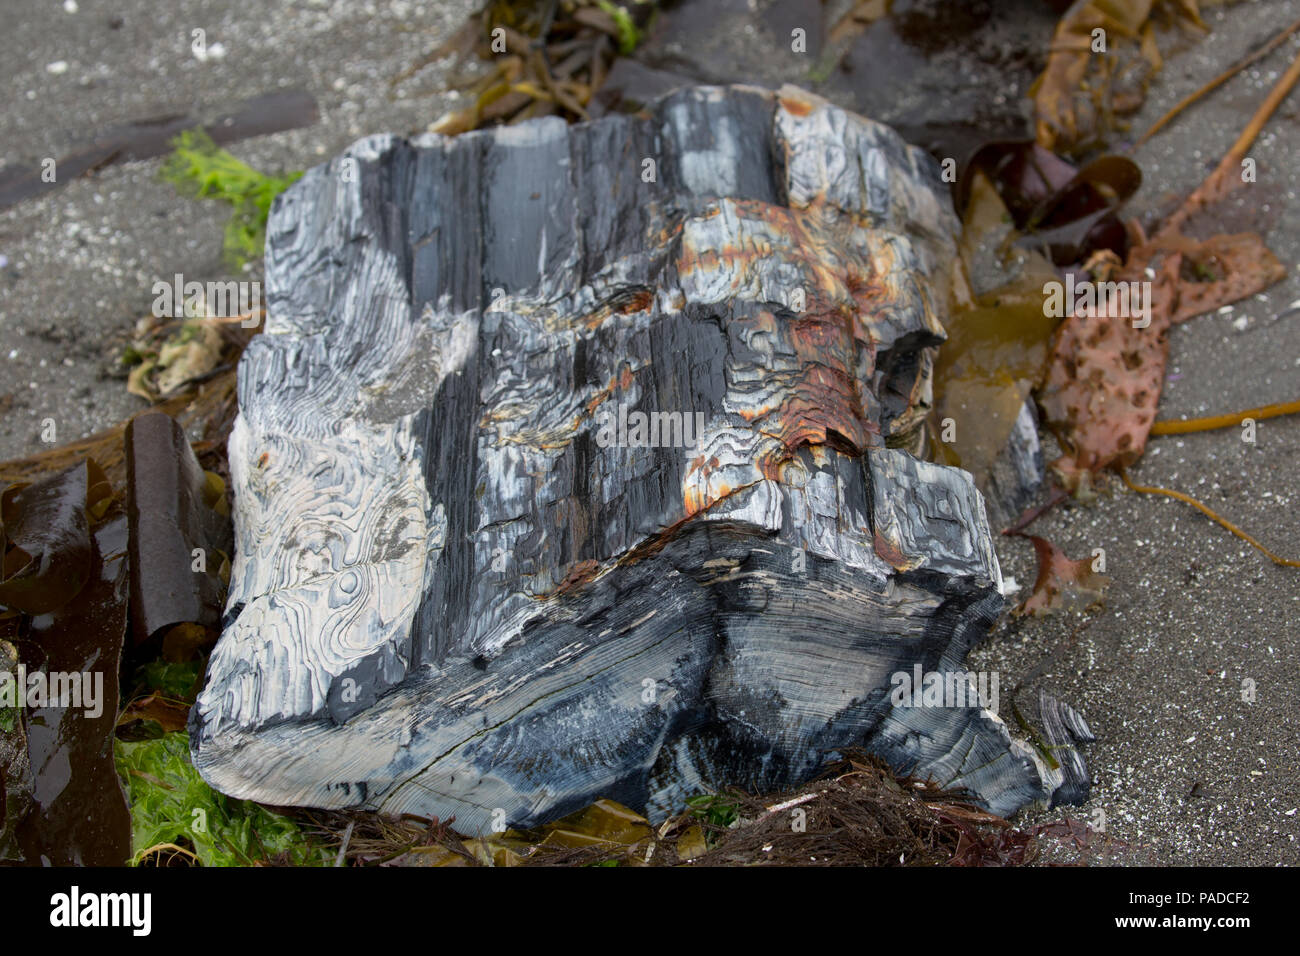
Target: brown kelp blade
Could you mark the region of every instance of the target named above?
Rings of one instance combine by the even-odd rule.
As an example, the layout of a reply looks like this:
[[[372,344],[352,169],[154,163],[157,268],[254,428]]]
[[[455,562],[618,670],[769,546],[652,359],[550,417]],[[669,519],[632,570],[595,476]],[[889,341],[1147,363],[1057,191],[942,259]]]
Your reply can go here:
[[[120,510],[111,510],[112,491],[97,464],[87,459],[30,486],[9,488],[3,495],[9,562],[20,563],[12,555],[39,556],[38,571],[7,578],[16,597],[2,621],[6,639],[18,654],[0,677],[0,703],[15,705],[16,714],[0,715],[0,749],[10,770],[23,761],[30,770],[30,790],[17,792],[24,816],[3,821],[6,845],[0,848],[0,857],[51,864],[121,865],[131,849],[129,817],[113,765],[112,738],[118,710],[118,678],[127,613],[127,520]],[[25,749],[25,761],[16,757],[17,747]]]
[[[213,506],[225,509],[224,485],[215,476],[204,472],[194,455],[182,427],[167,415],[154,412],[139,416],[128,425],[125,434],[128,479],[127,512],[131,523],[132,611],[132,642],[139,644],[178,624],[195,623],[214,628],[219,623],[224,592],[221,569],[232,547],[228,517]]]
[[[43,614],[54,610],[69,602],[84,586],[89,575],[93,549],[90,537],[90,524],[112,493],[99,465],[89,458],[81,463],[30,485],[13,484],[0,495],[0,545],[3,549],[3,567],[0,573],[0,605],[30,614]]]

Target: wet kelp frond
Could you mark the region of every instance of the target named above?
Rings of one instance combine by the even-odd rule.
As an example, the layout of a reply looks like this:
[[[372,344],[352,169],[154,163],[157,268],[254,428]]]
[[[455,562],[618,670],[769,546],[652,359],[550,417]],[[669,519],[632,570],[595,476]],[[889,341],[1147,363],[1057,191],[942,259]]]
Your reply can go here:
[[[123,796],[117,786],[109,746],[118,707],[117,676],[127,624],[127,520],[101,467],[88,458],[34,482],[9,484],[0,498],[0,859],[58,865],[121,865],[129,847],[129,820]]]

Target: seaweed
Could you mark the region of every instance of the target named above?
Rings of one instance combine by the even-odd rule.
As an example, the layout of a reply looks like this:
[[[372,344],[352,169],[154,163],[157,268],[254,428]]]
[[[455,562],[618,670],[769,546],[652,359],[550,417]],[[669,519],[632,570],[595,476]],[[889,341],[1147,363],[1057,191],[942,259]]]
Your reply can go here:
[[[59,865],[120,865],[129,850],[129,816],[113,770],[110,745],[118,707],[118,672],[127,620],[126,519],[102,470],[92,459],[86,459],[31,484],[12,484],[0,497],[0,549],[4,553],[0,619],[4,668],[0,697],[11,711],[0,738],[0,768],[6,776],[5,817],[0,831],[0,857]]]
[[[328,849],[312,840],[292,819],[250,802],[229,798],[212,790],[191,765],[187,737],[182,731],[138,742],[115,741],[117,768],[128,793],[132,825],[132,866],[156,863],[171,851],[205,866],[227,866],[276,864],[325,865],[332,863]]]
[[[172,183],[183,195],[224,200],[234,208],[225,230],[224,253],[237,268],[262,255],[267,220],[273,199],[302,176],[301,170],[274,177],[259,172],[216,145],[208,134],[199,128],[182,132],[174,141],[176,151],[163,163],[161,178]]]

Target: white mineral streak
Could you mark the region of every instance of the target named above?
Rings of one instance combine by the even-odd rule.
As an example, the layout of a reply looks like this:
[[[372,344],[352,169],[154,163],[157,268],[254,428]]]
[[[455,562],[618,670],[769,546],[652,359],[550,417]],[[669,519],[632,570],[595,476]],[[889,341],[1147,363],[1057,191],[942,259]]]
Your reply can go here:
[[[741,165],[741,148],[735,122],[725,115],[703,138],[693,122],[688,103],[681,100],[668,110],[667,123],[675,128],[677,141],[687,143],[699,141],[707,144],[683,151],[680,157],[681,172],[686,188],[696,195],[730,195],[738,191],[737,172]]]
[[[688,301],[707,304],[734,300],[761,303],[785,303],[792,289],[802,289],[808,297],[816,290],[838,305],[852,302],[844,279],[851,267],[860,271],[868,266],[861,260],[846,262],[837,258],[835,248],[812,250],[803,248],[783,222],[796,218],[782,209],[764,206],[762,210],[775,219],[748,215],[744,206],[732,199],[722,199],[713,204],[707,214],[690,218],[683,224],[683,246],[700,250],[729,250],[733,253],[696,266],[682,276],[681,288]],[[814,269],[809,257],[816,255],[826,268]],[[834,281],[829,287],[822,286],[826,278]]]
[[[284,434],[259,432],[241,417],[232,432],[229,450],[232,482],[236,490],[236,545],[228,607],[244,606],[213,653],[212,674],[226,677],[209,684],[199,702],[200,709],[213,715],[213,731],[220,731],[223,718],[243,727],[313,712],[322,707],[333,679],[386,644],[396,648],[404,643],[423,588],[426,551],[442,547],[446,529],[442,508],[430,509],[414,448],[409,418],[388,426],[346,426],[336,438],[304,440]],[[407,465],[396,473],[375,464],[404,458]]]
[[[294,259],[312,261],[316,250],[280,243],[268,268],[268,310],[265,333],[255,341],[241,370],[241,411],[233,428],[228,451],[235,502],[235,548],[227,609],[240,609],[213,653],[210,682],[196,704],[215,735],[228,723],[244,729],[321,710],[334,678],[387,645],[400,662],[426,579],[426,559],[445,543],[445,504],[430,502],[416,449],[412,413],[389,420],[373,413],[376,387],[389,383],[391,371],[422,340],[434,340],[434,374],[440,378],[461,366],[476,344],[476,323],[464,316],[423,315],[424,327],[412,320],[409,297],[395,257],[380,252],[362,259],[359,270],[342,278],[340,322],[330,327],[301,306],[301,290],[280,285]],[[334,183],[333,191],[292,191],[281,202],[301,207],[280,222],[307,221],[301,237],[333,233],[335,242],[361,240],[361,176],[347,161],[374,160],[393,145],[392,136],[363,139],[315,176]],[[328,358],[330,343],[350,338],[372,345],[343,367]],[[275,401],[258,401],[260,391],[275,387]]]
[[[791,206],[804,208],[824,202],[874,227],[917,236],[938,247],[933,252],[952,250],[959,230],[953,210],[941,201],[934,177],[923,172],[932,164],[922,150],[905,143],[895,131],[885,125],[845,111],[799,89],[786,86],[778,94],[777,135],[785,143],[788,192]],[[811,105],[811,110],[791,109],[781,101],[788,99]]]
[[[792,208],[817,208],[829,216],[835,210],[869,228],[851,231],[853,244],[863,243],[878,275],[884,276],[891,294],[883,299],[891,311],[917,314],[928,328],[939,324],[919,276],[930,277],[930,288],[943,288],[956,254],[956,238],[961,228],[950,205],[940,199],[945,190],[929,170],[933,164],[921,149],[905,143],[893,129],[869,119],[852,114],[790,86],[779,92],[776,118],[777,136],[784,146],[789,197]],[[891,325],[899,329],[910,325],[909,316],[891,317]],[[790,109],[786,99],[811,105],[811,110]]]
[[[873,550],[868,517],[846,500],[842,478],[827,471],[818,471],[809,475],[797,460],[784,467],[783,481],[763,479],[730,495],[700,515],[700,520],[731,523],[745,523],[777,535],[783,545],[803,550],[807,554],[838,562],[862,570],[883,580],[893,571]],[[787,528],[783,522],[783,502],[790,511],[793,519]]]
[[[903,484],[896,476],[912,472],[916,483],[908,482],[909,495],[906,501],[877,493],[874,505],[875,532],[908,560],[909,568],[942,571],[959,575],[976,575],[1001,590],[1000,568],[992,545],[983,499],[967,471],[923,461],[897,449],[882,449],[868,455],[874,488],[887,489]]]

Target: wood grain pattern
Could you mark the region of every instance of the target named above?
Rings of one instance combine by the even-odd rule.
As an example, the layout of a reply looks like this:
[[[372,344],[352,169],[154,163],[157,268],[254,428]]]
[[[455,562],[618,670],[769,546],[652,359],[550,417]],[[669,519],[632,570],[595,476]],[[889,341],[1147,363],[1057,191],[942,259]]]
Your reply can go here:
[[[220,791],[265,802],[436,814],[467,831],[550,819],[604,796],[661,814],[704,785],[780,786],[805,778],[832,748],[863,743],[901,769],[963,786],[1000,813],[1049,796],[1061,780],[986,709],[894,707],[890,676],[914,668],[956,671],[1005,604],[983,504],[966,473],[915,459],[945,316],[957,225],[933,162],[886,128],[798,91],[733,87],[681,90],[644,113],[569,127],[554,118],[450,139],[371,137],[307,175],[276,202],[268,229],[266,333],[255,339],[240,364],[240,417],[230,442],[237,546],[225,626],[190,726],[195,766]]]

